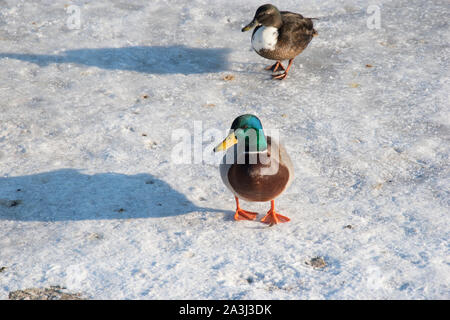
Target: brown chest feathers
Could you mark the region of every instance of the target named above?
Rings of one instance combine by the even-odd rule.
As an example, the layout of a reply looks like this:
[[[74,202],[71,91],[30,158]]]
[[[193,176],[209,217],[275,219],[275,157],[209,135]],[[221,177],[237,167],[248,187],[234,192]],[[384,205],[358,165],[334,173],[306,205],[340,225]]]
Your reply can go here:
[[[270,150],[272,151],[259,154],[243,154],[238,157],[238,161],[229,168],[228,175],[228,180],[231,186],[238,195],[243,198],[252,201],[269,201],[275,198],[283,192],[289,182],[290,174],[289,170],[281,158],[279,150]]]

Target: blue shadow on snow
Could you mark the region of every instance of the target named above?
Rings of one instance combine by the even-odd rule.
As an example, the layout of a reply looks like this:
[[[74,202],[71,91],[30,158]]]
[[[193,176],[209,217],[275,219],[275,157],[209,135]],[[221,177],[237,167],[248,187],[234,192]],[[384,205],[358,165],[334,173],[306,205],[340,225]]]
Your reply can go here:
[[[167,183],[149,174],[128,175],[115,173],[103,173],[91,175],[82,174],[78,170],[70,169],[63,169],[55,171],[31,175],[5,178],[0,177],[0,220],[33,221],[67,221],[140,218],[155,218],[175,216],[195,212],[219,212],[227,214],[230,218],[235,212],[203,207],[199,207],[187,199],[185,195],[175,190]]]
[[[228,70],[227,56],[231,49],[223,48],[192,48],[181,45],[174,46],[134,46],[118,48],[91,48],[72,50],[68,50],[56,55],[27,54],[21,53],[0,53],[0,59],[5,58],[20,60],[36,64],[43,67],[53,63],[57,64],[72,63],[80,65],[91,66],[109,70],[125,70],[153,74],[174,74],[178,73],[185,74],[214,73]]]

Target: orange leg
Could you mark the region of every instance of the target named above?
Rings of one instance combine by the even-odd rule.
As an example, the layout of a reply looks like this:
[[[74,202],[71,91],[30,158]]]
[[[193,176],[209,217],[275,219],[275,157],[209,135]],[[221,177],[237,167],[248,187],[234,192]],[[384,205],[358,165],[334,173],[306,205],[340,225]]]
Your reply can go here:
[[[274,201],[275,200],[271,200],[271,208],[268,212],[266,216],[260,221],[264,223],[270,224],[270,226],[280,223],[289,222],[290,220],[289,218],[277,213],[275,210]]]
[[[282,73],[277,75],[273,75],[272,77],[273,79],[277,79],[282,80],[286,78],[288,74],[288,72],[292,64],[294,59],[290,59],[289,62],[289,64],[285,71]]]
[[[277,61],[274,65],[266,67],[265,70],[271,70],[272,72],[276,72],[278,69],[285,70],[285,69],[281,63],[281,61]]]
[[[234,218],[234,219],[238,221],[241,220],[252,220],[256,219],[257,213],[248,211],[246,211],[240,208],[239,204],[239,200],[236,196],[235,198],[236,202],[236,212]]]

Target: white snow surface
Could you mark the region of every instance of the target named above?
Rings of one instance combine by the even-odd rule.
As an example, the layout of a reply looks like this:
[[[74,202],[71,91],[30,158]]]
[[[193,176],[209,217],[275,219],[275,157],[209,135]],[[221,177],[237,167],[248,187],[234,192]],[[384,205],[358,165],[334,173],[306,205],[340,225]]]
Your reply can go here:
[[[52,1],[0,0],[0,299],[8,299],[9,292],[21,289],[59,285],[92,299],[450,299],[449,148],[449,38],[450,5],[447,0],[379,0],[370,3],[380,8],[380,29],[368,27],[367,0],[333,0],[272,1],[278,8],[320,19],[314,22],[319,34],[294,62],[286,81],[273,81],[264,67],[274,62],[259,57],[251,48],[251,33],[239,30],[251,20],[261,1],[164,0]],[[178,141],[172,141],[173,130],[184,129],[194,133],[194,122],[202,124],[200,133],[215,129],[225,133],[236,116],[246,113],[257,114],[265,128],[281,129],[281,137],[294,163],[296,177],[290,188],[275,201],[277,211],[291,218],[289,223],[269,227],[257,221],[234,222],[235,199],[221,181],[217,163],[176,164],[171,152]],[[260,212],[260,220],[271,204],[240,202],[243,209]],[[321,256],[328,266],[315,269],[307,262]],[[205,138],[201,146],[207,153],[213,142]],[[80,15],[79,28],[72,28],[77,9]]]

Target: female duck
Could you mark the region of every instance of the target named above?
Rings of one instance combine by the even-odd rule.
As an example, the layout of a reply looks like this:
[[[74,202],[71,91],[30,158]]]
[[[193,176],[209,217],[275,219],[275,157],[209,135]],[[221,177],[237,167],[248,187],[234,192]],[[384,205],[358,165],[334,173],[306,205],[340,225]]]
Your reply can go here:
[[[317,33],[313,26],[312,18],[305,18],[300,14],[284,11],[280,12],[276,7],[270,4],[266,4],[258,8],[252,21],[242,29],[242,32],[255,28],[252,35],[252,47],[258,54],[264,58],[277,61],[274,65],[267,67],[266,70],[271,70],[275,72],[280,68],[286,72],[272,76],[275,79],[285,79],[295,57],[301,53],[308,45],[312,39]],[[285,70],[281,63],[282,60],[289,60],[289,65]]]
[[[292,163],[284,147],[274,139],[264,134],[260,120],[254,115],[245,114],[238,117],[232,122],[231,132],[226,139],[215,148],[215,152],[227,150],[220,167],[221,178],[229,190],[235,195],[236,207],[235,220],[256,220],[257,213],[241,209],[239,205],[239,198],[252,202],[260,202],[271,201],[271,208],[261,221],[271,225],[290,221],[290,219],[276,212],[274,206],[274,199],[285,191],[292,181],[294,173]]]

